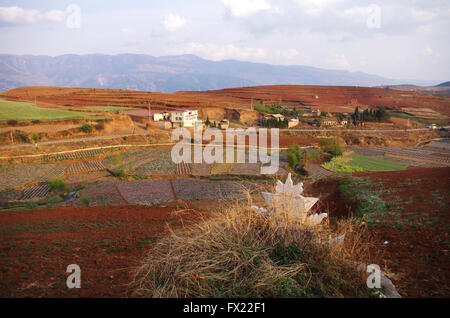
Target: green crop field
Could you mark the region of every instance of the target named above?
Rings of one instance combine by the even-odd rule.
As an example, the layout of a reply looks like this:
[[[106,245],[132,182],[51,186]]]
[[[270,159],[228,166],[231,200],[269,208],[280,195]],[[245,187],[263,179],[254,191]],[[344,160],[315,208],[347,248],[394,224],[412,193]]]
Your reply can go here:
[[[130,110],[138,110],[139,108],[130,107],[112,106],[91,106],[87,107],[84,107],[90,109],[95,109],[105,111],[113,111]]]
[[[49,120],[80,119],[85,118],[91,118],[97,114],[64,110],[44,108],[37,107],[34,103],[17,102],[7,101],[0,98],[0,122],[11,120],[23,121],[36,120],[40,120],[44,121]]]
[[[360,167],[365,171],[387,171],[404,170],[408,167],[406,164],[380,159],[369,157],[353,153],[348,156],[353,159],[347,163],[350,165]]]

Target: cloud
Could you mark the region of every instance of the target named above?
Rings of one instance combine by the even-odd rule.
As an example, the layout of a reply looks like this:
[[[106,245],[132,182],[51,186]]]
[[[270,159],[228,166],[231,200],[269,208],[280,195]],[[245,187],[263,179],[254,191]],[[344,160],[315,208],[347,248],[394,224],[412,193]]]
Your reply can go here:
[[[181,48],[165,50],[167,54],[195,54],[200,56],[211,60],[218,61],[227,59],[248,60],[261,60],[267,57],[267,51],[261,48],[243,47],[237,46],[233,44],[226,44],[222,45],[209,43],[205,44],[194,42],[192,42]]]
[[[40,11],[31,9],[32,10],[26,10],[20,7],[16,6],[9,7],[0,7],[0,24],[5,25],[12,25],[31,24],[43,21],[56,22],[62,22],[65,20],[66,14],[64,11],[57,10],[53,10],[46,12],[41,13]]]
[[[441,57],[439,53],[434,51],[432,48],[428,47],[427,46],[424,50],[424,54],[427,56],[437,58]]]
[[[166,30],[170,32],[173,32],[181,28],[186,24],[186,20],[183,18],[179,16],[175,15],[171,13],[164,18],[163,24]]]
[[[248,16],[260,11],[271,10],[276,9],[272,5],[264,0],[222,0],[223,5],[228,9],[232,16],[237,17],[243,17]]]
[[[298,50],[294,49],[288,49],[286,50],[276,50],[274,55],[275,55],[276,58],[286,60],[291,60],[299,56],[300,54]]]

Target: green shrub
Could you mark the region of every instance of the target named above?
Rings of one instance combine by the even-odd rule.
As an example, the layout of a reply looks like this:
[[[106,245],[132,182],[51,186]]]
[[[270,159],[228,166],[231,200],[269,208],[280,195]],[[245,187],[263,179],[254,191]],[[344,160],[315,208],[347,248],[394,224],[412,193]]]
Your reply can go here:
[[[20,139],[24,142],[28,142],[28,136],[27,135],[22,133],[22,134],[19,135]]]
[[[344,148],[342,144],[339,139],[340,138],[321,138],[319,142],[320,146],[324,149],[323,150],[329,153],[334,156],[340,156],[343,154]]]
[[[360,167],[355,165],[350,165],[345,161],[343,157],[333,157],[330,161],[323,164],[322,163],[322,167],[331,171],[342,173],[349,173],[354,172],[363,171],[363,168]]]
[[[25,203],[25,208],[30,210],[35,209],[39,206],[38,205],[36,202],[32,201],[28,201],[26,202]]]
[[[291,168],[295,168],[297,166],[301,159],[300,151],[300,147],[297,145],[293,145],[289,147],[287,151],[287,157],[288,163]]]
[[[121,169],[119,172],[119,177],[124,178],[126,178],[128,175],[124,169]]]
[[[50,187],[50,191],[59,190],[64,191],[68,188],[66,186],[66,182],[64,179],[60,178],[59,179],[55,179],[51,180],[48,182]]]
[[[33,133],[31,137],[31,138],[36,144],[39,140],[39,135],[35,133]]]
[[[59,195],[55,195],[48,199],[47,204],[47,205],[51,205],[60,203],[64,201],[62,197]]]
[[[92,131],[92,126],[90,124],[86,123],[82,125],[81,130],[85,133],[91,133]]]
[[[91,199],[88,197],[83,197],[82,200],[83,205],[85,206],[89,206],[91,202]]]

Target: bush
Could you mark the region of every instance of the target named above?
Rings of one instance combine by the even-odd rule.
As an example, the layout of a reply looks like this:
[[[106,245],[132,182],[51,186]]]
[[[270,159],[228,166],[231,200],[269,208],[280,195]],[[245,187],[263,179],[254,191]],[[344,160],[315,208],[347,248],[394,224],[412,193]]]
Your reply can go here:
[[[33,133],[31,137],[31,138],[33,141],[33,142],[37,143],[39,140],[39,135],[35,133]]]
[[[301,159],[300,151],[300,147],[297,145],[293,145],[289,147],[287,151],[287,158],[289,166],[294,169],[299,163]]]
[[[342,144],[339,139],[340,138],[321,138],[319,142],[320,146],[322,147],[324,151],[329,153],[334,156],[340,156],[343,154],[344,148]]]
[[[30,210],[35,209],[39,206],[38,205],[36,202],[32,201],[28,201],[26,202],[25,203],[25,208]]]
[[[85,206],[89,206],[91,202],[91,199],[88,197],[83,197],[82,200],[83,205]]]
[[[58,179],[54,179],[49,181],[50,191],[58,190],[65,191],[67,190],[66,182],[64,179],[60,178]]]
[[[82,125],[81,130],[85,133],[91,133],[92,131],[92,126],[90,124],[86,123]]]
[[[51,205],[60,203],[64,201],[62,197],[58,195],[55,195],[48,199],[47,204],[48,206],[52,206]]]
[[[356,269],[357,261],[367,261],[369,246],[360,244],[362,231],[350,222],[341,222],[336,226],[340,229],[334,233],[327,225],[323,225],[315,231],[298,224],[296,220],[291,218],[263,217],[253,212],[248,205],[237,202],[213,217],[185,227],[160,240],[147,255],[135,272],[130,286],[132,296],[145,297],[186,297],[190,298],[219,297],[241,298],[246,297],[262,298],[279,297],[369,297],[369,293],[364,280],[358,275]],[[346,239],[343,246],[332,244],[320,244],[319,240],[327,240],[329,236],[333,237],[346,232]]]
[[[128,175],[124,169],[121,169],[119,172],[119,177],[124,178],[126,178]]]
[[[27,135],[22,133],[22,134],[19,135],[20,139],[24,142],[28,142],[28,140],[29,140]]]
[[[13,126],[17,125],[18,123],[18,121],[16,120],[8,120],[7,123],[8,125]]]
[[[347,164],[343,157],[333,157],[330,161],[323,164],[322,163],[322,167],[331,171],[342,173],[349,173],[354,172],[363,171],[363,168],[356,166]]]

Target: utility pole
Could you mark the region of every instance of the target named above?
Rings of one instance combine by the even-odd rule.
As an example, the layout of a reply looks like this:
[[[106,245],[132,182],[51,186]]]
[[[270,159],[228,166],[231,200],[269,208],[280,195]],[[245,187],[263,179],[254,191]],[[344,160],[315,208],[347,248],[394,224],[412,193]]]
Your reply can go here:
[[[148,116],[150,118],[148,118],[150,122],[151,113],[150,115],[151,112],[150,111],[150,103],[148,100]]]

